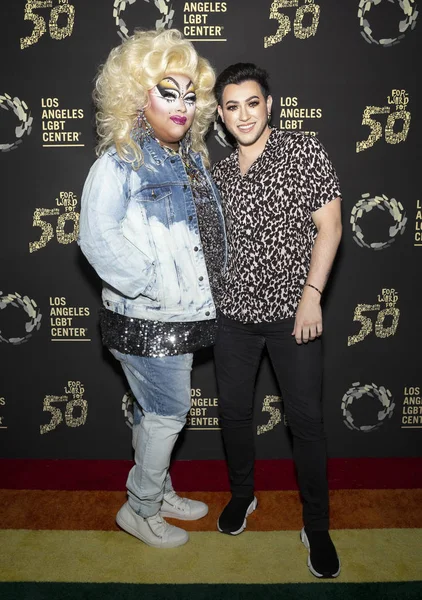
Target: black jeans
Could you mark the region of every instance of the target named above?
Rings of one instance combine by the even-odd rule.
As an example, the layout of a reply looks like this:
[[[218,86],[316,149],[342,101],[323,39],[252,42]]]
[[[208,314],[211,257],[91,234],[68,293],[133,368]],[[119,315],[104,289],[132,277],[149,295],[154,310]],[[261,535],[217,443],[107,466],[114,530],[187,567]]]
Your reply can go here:
[[[219,391],[219,408],[223,439],[227,456],[232,495],[242,497],[251,497],[254,492],[254,468],[255,454],[253,414],[253,402],[256,377],[263,350],[266,344],[283,398],[286,416],[293,438],[293,453],[303,505],[303,522],[309,530],[327,530],[329,525],[328,511],[329,507],[326,467],[326,446],[321,403],[322,363],[322,351],[320,339],[301,345],[297,344],[292,334],[294,318],[272,323],[253,323],[243,324],[220,315],[215,351],[216,374]]]

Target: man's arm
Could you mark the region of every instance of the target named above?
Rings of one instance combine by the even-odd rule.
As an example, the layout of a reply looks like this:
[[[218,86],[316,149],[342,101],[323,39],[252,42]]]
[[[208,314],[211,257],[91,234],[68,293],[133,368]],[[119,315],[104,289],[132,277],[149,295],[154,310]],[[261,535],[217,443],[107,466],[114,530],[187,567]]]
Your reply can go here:
[[[341,217],[341,198],[336,198],[313,213],[312,217],[318,232],[312,252],[310,267],[306,283],[310,284],[322,292],[327,281],[337,250],[341,237],[342,230]],[[296,314],[294,329],[292,333],[295,337],[298,344],[305,343],[321,335],[323,330],[321,305],[320,307],[321,293],[305,284]]]

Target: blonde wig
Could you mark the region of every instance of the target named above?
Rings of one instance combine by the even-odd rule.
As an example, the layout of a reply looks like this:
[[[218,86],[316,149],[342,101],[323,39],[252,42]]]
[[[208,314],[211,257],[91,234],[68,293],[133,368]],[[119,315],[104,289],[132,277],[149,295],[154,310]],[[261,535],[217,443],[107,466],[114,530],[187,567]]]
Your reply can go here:
[[[204,141],[204,137],[215,114],[216,102],[213,93],[215,73],[208,61],[198,55],[192,44],[183,38],[181,33],[175,29],[162,30],[137,31],[120,45],[112,50],[106,62],[99,71],[93,96],[97,107],[97,129],[99,140],[96,150],[98,157],[114,144],[120,157],[135,169],[141,165],[143,160],[142,152],[137,143],[131,138],[131,133],[137,122],[138,111],[147,107],[148,101],[147,92],[160,82],[167,74],[178,74],[188,76],[194,84],[197,99],[195,117],[191,128],[192,148],[195,152],[201,152],[206,163],[209,164],[208,151]]]

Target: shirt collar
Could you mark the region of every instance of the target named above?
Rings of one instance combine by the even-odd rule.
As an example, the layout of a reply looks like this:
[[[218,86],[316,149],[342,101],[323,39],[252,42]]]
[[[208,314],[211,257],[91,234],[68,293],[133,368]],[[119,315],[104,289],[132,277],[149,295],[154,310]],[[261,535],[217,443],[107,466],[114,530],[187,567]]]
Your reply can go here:
[[[247,173],[255,171],[255,170],[267,156],[272,154],[272,150],[276,147],[277,143],[277,133],[275,128],[271,128],[271,131],[264,148],[262,152],[255,160],[252,164]],[[238,145],[230,156],[231,165],[239,174],[242,177],[239,166],[239,148]]]
[[[163,164],[166,160],[170,158],[170,153],[165,150],[158,142],[156,139],[149,136],[147,136],[143,145],[143,149],[146,149],[153,159],[157,165]]]

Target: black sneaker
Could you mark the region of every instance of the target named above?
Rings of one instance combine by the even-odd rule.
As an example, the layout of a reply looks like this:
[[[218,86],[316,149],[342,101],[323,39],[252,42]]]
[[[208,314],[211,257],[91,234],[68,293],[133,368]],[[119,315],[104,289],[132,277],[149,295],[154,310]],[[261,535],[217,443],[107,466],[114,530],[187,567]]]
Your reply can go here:
[[[313,575],[319,578],[334,578],[339,575],[341,568],[339,559],[334,545],[331,539],[328,531],[307,531],[303,528],[300,535],[300,539],[308,551],[308,565],[309,569]]]
[[[257,508],[257,497],[252,498],[234,497],[233,496],[222,512],[217,522],[217,527],[220,532],[232,535],[238,535],[246,528],[246,517],[252,513]]]

